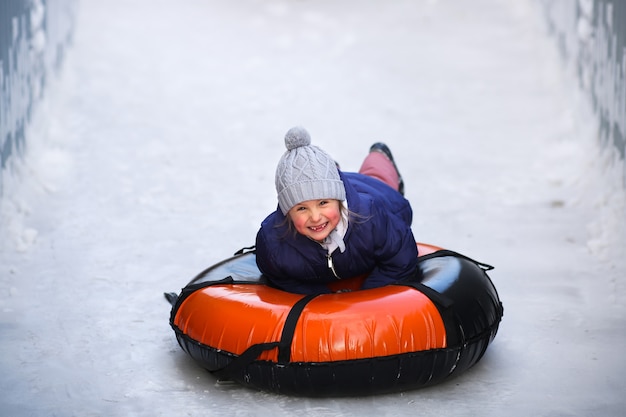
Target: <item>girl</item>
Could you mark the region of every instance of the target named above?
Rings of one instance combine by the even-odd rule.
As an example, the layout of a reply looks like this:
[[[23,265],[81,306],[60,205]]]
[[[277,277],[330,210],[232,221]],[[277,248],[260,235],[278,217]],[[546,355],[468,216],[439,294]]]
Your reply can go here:
[[[308,132],[300,127],[293,127],[285,136],[286,151],[278,163],[275,180],[278,197],[278,209],[264,220],[256,238],[256,258],[259,269],[273,285],[286,291],[303,294],[332,293],[326,284],[342,279],[368,274],[361,289],[374,288],[415,276],[417,269],[417,246],[411,229],[412,211],[410,204],[403,196],[404,185],[387,146],[381,143],[374,144],[358,173],[341,172],[332,158],[320,148],[312,145]]]

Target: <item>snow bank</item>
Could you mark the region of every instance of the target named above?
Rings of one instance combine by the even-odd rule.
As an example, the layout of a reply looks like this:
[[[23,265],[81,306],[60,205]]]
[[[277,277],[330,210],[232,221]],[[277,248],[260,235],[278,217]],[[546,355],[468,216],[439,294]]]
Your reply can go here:
[[[29,133],[29,127],[49,81],[56,73],[61,64],[65,50],[71,39],[77,0],[25,0],[9,2],[1,6],[0,21],[0,158],[2,162],[0,170],[0,200],[5,193],[5,182],[10,180],[5,178],[15,174],[16,167],[10,162],[17,156],[22,156],[28,143],[40,139]]]
[[[626,151],[626,5],[623,1],[595,0],[564,1],[560,0],[543,0],[546,16],[553,35],[559,46],[569,71],[576,74],[580,86],[589,97],[599,123],[598,134],[604,147],[616,147],[619,158],[611,158],[604,162],[619,162],[625,172],[623,176],[626,181],[626,166],[624,162]]]
[[[551,32],[557,43],[564,61],[565,76],[571,78],[570,84],[579,86],[580,90],[573,93],[573,107],[572,130],[579,138],[575,139],[583,155],[581,172],[573,172],[570,177],[580,184],[581,193],[576,199],[579,204],[585,205],[590,213],[590,220],[587,229],[589,235],[587,245],[590,251],[601,259],[622,265],[626,246],[626,163],[624,158],[626,149],[626,3],[603,0],[581,0],[577,1],[543,0],[544,9]],[[594,143],[593,138],[597,138],[598,146]],[[588,123],[593,119],[597,123]]]

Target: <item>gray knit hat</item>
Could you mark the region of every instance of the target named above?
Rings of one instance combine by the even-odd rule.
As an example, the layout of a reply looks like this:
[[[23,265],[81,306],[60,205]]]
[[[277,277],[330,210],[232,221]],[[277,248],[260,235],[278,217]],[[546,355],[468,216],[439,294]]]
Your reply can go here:
[[[301,202],[309,200],[328,199],[345,200],[345,187],[339,176],[338,170],[335,161],[328,154],[318,147],[311,145],[311,139],[309,134],[303,127],[293,127],[286,133],[285,142],[287,150],[281,158],[276,169],[275,182],[278,198],[279,207],[284,215],[295,205]]]

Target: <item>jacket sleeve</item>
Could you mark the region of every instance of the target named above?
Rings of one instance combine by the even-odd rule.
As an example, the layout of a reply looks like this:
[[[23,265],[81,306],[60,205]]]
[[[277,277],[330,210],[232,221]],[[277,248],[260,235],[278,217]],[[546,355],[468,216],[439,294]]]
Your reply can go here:
[[[394,282],[412,277],[416,271],[418,263],[418,254],[416,242],[413,234],[410,225],[393,213],[390,213],[378,208],[374,208],[376,220],[372,226],[379,230],[374,230],[372,234],[376,240],[374,247],[376,266],[363,283],[362,288],[366,289],[380,287]]]
[[[256,242],[256,263],[263,275],[275,286],[284,291],[299,294],[323,294],[332,292],[325,284],[317,282],[304,281],[285,272],[287,266],[281,265],[278,259],[287,257],[280,257],[274,256],[273,252],[270,248],[267,241],[267,237],[262,229],[257,233]]]

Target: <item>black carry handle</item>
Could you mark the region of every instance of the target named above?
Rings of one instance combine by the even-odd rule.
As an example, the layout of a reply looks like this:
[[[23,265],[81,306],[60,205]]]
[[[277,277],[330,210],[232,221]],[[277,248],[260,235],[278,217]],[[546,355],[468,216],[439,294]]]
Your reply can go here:
[[[229,364],[218,370],[211,372],[219,379],[232,379],[231,375],[235,375],[241,372],[251,363],[258,358],[259,355],[263,352],[278,347],[280,342],[269,342],[267,343],[256,344],[251,346],[239,356],[232,360]]]
[[[220,379],[233,379],[233,376],[237,375],[244,371],[246,367],[257,359],[259,355],[265,351],[277,348],[279,349],[278,356],[278,365],[284,365],[289,363],[293,338],[298,320],[305,307],[311,300],[318,295],[315,294],[305,296],[296,302],[289,312],[284,324],[280,340],[276,342],[269,342],[252,345],[241,354],[224,367],[212,372]]]
[[[439,257],[452,256],[464,259],[469,261],[477,265],[485,271],[493,270],[494,268],[493,266],[475,260],[457,252],[445,249],[443,249],[432,253],[418,257],[418,262],[421,262],[430,259]]]
[[[460,258],[465,259],[477,265],[486,271],[492,270],[495,268],[488,264],[477,261],[464,255],[454,251],[445,249],[442,249],[435,252],[426,255],[418,256],[418,262],[421,262],[430,259],[438,257],[452,256]],[[253,246],[244,247],[234,253],[235,256],[240,255],[247,253],[256,251],[256,245],[251,245]]]
[[[253,245],[252,246],[244,247],[234,253],[234,256],[240,255],[251,252],[255,252],[257,246]]]

